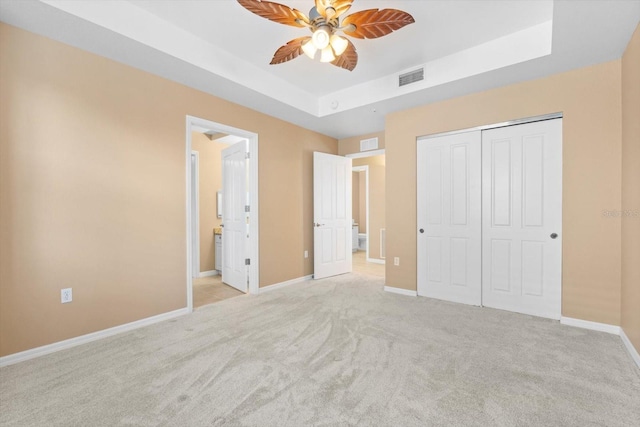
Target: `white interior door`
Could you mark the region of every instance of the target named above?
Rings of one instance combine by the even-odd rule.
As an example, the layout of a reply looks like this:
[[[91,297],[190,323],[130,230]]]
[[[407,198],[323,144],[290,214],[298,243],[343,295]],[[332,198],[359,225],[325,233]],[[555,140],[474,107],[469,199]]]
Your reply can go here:
[[[314,279],[319,279],[352,271],[352,175],[352,162],[350,158],[315,152],[314,153]]]
[[[418,179],[417,183],[418,201],[418,295],[473,305],[481,305],[481,153],[481,131],[471,132],[423,139],[418,142]]]
[[[247,292],[248,274],[248,267],[245,262],[247,258],[248,237],[247,214],[245,210],[247,198],[247,142],[243,141],[237,143],[222,151],[222,220],[223,224],[222,241],[222,281],[227,284],[243,292]]]
[[[483,305],[490,307],[557,319],[561,316],[562,182],[562,119],[556,119],[484,131],[482,136],[483,212]]]

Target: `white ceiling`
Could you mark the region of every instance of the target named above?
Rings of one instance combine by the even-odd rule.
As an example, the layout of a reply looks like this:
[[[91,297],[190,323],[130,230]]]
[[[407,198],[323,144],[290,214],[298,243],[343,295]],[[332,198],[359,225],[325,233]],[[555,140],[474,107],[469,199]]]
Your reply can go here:
[[[417,22],[387,36],[373,40],[353,40],[359,55],[358,65],[353,73],[303,56],[284,64],[268,65],[275,50],[291,39],[308,34],[308,30],[277,24],[250,13],[233,0],[132,0],[128,1],[0,0],[0,20],[125,63],[316,131],[338,138],[383,130],[385,114],[402,109],[619,58],[640,19],[640,0],[564,1],[523,0],[385,1],[356,0],[350,12],[373,8],[397,8],[411,13]],[[420,67],[425,67],[425,81],[398,89],[397,74]],[[306,13],[313,4],[312,0],[281,1]]]

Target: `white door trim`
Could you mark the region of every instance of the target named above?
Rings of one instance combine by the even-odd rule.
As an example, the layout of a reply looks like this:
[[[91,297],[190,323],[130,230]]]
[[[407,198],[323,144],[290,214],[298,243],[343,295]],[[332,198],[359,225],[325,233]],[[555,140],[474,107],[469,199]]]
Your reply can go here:
[[[192,200],[191,209],[192,220],[195,221],[195,225],[192,229],[192,253],[193,255],[191,268],[193,278],[200,277],[200,242],[199,207],[199,152],[191,150],[191,155],[195,161],[194,162],[195,167],[193,169],[191,173],[191,179],[193,184],[192,191],[195,196]]]
[[[468,128],[425,135],[417,137],[417,141],[432,138],[476,131],[488,130],[497,128],[517,125],[554,119],[563,118],[563,113],[561,112],[552,113],[543,115],[517,119],[496,123]]]
[[[376,156],[385,154],[385,149],[377,149],[379,150],[375,150],[364,152],[362,152],[347,154],[344,157],[355,159],[356,158],[363,158]]]
[[[352,172],[365,172],[365,224],[367,232],[366,233],[367,237],[366,242],[366,260],[369,261],[370,257],[369,247],[370,241],[369,237],[370,235],[369,206],[369,168],[368,164],[363,166],[358,166],[352,167]]]
[[[186,221],[187,251],[187,284],[187,308],[190,313],[193,309],[193,280],[191,276],[193,256],[192,252],[191,193],[191,172],[192,131],[204,129],[234,135],[248,139],[250,156],[249,165],[249,195],[251,202],[249,233],[249,254],[251,262],[249,269],[249,293],[258,295],[259,287],[259,232],[258,163],[258,134],[204,119],[187,115],[186,120],[185,151],[186,177]]]

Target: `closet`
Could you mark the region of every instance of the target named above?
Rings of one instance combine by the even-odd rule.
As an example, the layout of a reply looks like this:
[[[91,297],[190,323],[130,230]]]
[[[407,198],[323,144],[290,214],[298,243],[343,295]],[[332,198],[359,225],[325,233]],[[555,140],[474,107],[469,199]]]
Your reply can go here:
[[[562,118],[556,118],[517,124],[423,137],[417,141],[418,240],[418,295],[467,304],[490,307],[550,318],[559,319],[561,314],[562,206]]]

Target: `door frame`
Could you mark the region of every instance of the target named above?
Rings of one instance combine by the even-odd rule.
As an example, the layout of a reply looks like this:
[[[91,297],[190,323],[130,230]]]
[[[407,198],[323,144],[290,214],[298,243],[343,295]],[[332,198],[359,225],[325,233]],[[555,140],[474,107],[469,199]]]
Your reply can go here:
[[[258,167],[258,145],[259,137],[257,133],[188,115],[186,117],[185,154],[186,178],[186,257],[187,265],[186,272],[187,308],[189,312],[193,312],[193,289],[192,266],[194,254],[192,252],[192,242],[193,226],[192,222],[191,177],[192,173],[191,166],[192,132],[204,129],[216,132],[224,133],[245,138],[249,140],[249,164],[248,189],[251,206],[249,214],[249,253],[250,263],[248,276],[249,280],[248,290],[250,294],[258,294],[259,290],[259,211],[258,186],[259,182]]]

